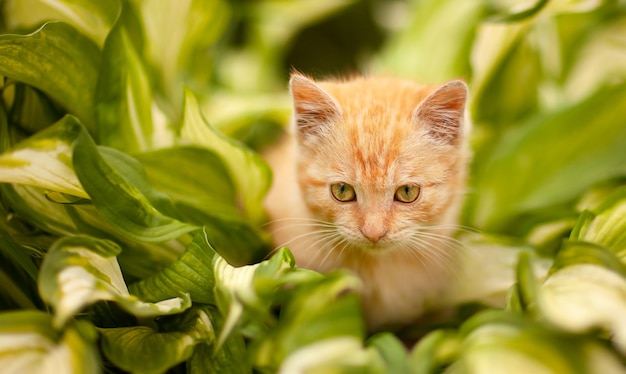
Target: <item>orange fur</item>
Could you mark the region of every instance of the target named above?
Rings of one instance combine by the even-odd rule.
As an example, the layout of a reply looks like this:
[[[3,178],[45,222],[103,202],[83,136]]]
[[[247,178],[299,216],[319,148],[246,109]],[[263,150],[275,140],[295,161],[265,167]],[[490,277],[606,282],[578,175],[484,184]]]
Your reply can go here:
[[[369,327],[373,330],[409,323],[423,313],[428,304],[445,286],[455,267],[458,248],[450,237],[454,231],[465,183],[468,154],[466,143],[468,126],[464,118],[466,85],[458,81],[442,86],[426,86],[391,78],[356,78],[344,81],[315,82],[301,75],[293,74],[290,84],[294,105],[294,132],[265,155],[273,169],[275,180],[266,202],[275,243],[291,248],[299,266],[325,272],[338,268],[352,269],[363,280],[362,299]],[[357,201],[340,202],[333,198],[329,185],[340,182],[354,186]],[[405,203],[394,200],[395,189],[406,184],[421,185],[421,194],[415,202]]]

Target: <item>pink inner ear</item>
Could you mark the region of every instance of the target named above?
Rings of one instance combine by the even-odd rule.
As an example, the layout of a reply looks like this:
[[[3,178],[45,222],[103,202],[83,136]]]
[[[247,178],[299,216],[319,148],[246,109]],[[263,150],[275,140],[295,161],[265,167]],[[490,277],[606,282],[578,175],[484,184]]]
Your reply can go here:
[[[462,81],[452,81],[442,86],[428,96],[416,109],[413,116],[414,121],[424,123],[428,126],[428,134],[437,141],[449,144],[455,143],[461,134],[465,108],[467,97],[467,86]]]
[[[327,125],[340,116],[339,106],[333,98],[311,80],[301,75],[292,75],[290,82],[290,89],[293,101],[296,123],[298,132],[304,134],[317,133],[321,130],[320,126]]]

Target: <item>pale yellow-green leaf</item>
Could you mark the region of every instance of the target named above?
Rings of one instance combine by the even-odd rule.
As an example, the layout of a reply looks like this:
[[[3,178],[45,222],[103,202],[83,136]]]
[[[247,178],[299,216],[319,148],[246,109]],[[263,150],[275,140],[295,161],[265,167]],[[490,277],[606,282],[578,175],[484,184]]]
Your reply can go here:
[[[460,269],[453,275],[451,285],[447,289],[445,295],[432,301],[434,307],[442,307],[458,305],[469,302],[479,302],[496,307],[501,307],[505,305],[508,292],[516,280],[516,267],[519,255],[524,250],[528,250],[529,246],[509,244],[502,238],[483,236],[474,236],[463,239],[464,247],[460,249]],[[544,277],[551,263],[549,260],[538,260],[533,263],[538,276]]]
[[[0,365],[2,373],[11,374],[33,373],[44,374],[56,374],[60,373],[77,374],[84,374],[99,373],[101,365],[94,342],[95,334],[91,326],[87,323],[74,324],[61,331],[54,331],[51,326],[51,316],[43,312],[37,311],[14,311],[0,313]]]
[[[320,374],[327,373],[339,373],[346,372],[351,369],[356,371],[368,369],[367,373],[384,373],[380,358],[371,351],[364,348],[361,340],[354,337],[338,337],[334,338],[321,340],[301,348],[287,356],[283,362],[278,372],[279,374],[302,373]]]
[[[75,315],[91,304],[100,301],[115,301],[126,311],[140,317],[151,317],[162,315],[178,313],[190,307],[190,300],[187,294],[153,303],[145,302],[133,295],[129,294],[115,255],[121,250],[114,244],[105,240],[83,237],[65,237],[57,242],[49,251],[43,262],[38,281],[42,298],[54,308],[54,326],[59,327],[64,325]]]
[[[615,344],[622,352],[626,354],[626,319],[622,316],[626,316],[626,278],[618,273],[601,266],[593,264],[579,264],[565,267],[550,276],[545,282],[540,289],[538,302],[543,316],[553,324],[571,332],[583,333],[596,328],[601,328],[610,333]]]
[[[20,148],[0,155],[0,182],[24,184],[80,197],[89,198],[78,180],[71,164],[71,156],[72,150],[71,145],[59,139],[42,139],[44,140],[30,142],[29,147]]]
[[[88,0],[6,0],[4,6],[4,11],[11,16],[5,18],[9,28],[35,27],[46,21],[59,20],[65,21],[73,25],[84,33],[100,46],[102,46],[107,35],[118,16],[121,8],[119,0],[96,1]]]

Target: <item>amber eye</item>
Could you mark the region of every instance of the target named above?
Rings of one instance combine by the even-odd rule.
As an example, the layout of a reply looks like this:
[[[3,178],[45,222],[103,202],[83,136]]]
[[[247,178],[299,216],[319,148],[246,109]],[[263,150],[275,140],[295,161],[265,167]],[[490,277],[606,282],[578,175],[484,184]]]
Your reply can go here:
[[[354,189],[351,185],[344,183],[333,183],[330,187],[333,197],[337,200],[341,202],[350,202],[356,200],[356,193]]]
[[[422,188],[418,185],[409,184],[411,185],[404,185],[399,187],[396,191],[394,197],[395,200],[404,203],[411,203],[416,201],[419,196]]]

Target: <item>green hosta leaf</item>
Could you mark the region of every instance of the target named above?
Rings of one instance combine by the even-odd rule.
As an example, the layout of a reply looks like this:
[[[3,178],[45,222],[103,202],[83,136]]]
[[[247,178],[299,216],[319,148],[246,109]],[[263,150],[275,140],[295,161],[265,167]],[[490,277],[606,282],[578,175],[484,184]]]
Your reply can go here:
[[[21,264],[15,262],[15,256],[10,255],[9,259],[5,259],[0,266],[0,281],[4,285],[0,290],[0,306],[3,310],[22,309],[36,309],[36,304],[40,304],[36,294],[36,283],[21,270]],[[23,254],[26,260],[30,260],[23,247],[12,245],[4,240],[0,233],[0,253],[5,258],[5,252],[13,251]]]
[[[131,0],[130,3],[141,19],[142,32],[145,37],[143,54],[152,71],[155,88],[165,99],[166,110],[171,118],[180,118],[182,98],[182,84],[188,85],[199,92],[207,91],[207,82],[212,82],[211,76],[215,59],[212,53],[215,44],[221,37],[228,26],[231,14],[228,2],[221,0],[184,0],[173,2],[163,1],[149,2],[138,0]]]
[[[181,135],[185,140],[194,144],[208,148],[217,154],[227,166],[236,187],[238,196],[242,203],[246,213],[254,222],[260,222],[265,214],[261,203],[269,187],[271,176],[269,168],[259,155],[230,139],[208,124],[204,119],[199,109],[197,99],[187,90],[185,97],[185,114]]]
[[[626,85],[619,85],[601,91],[583,102],[546,115],[539,116],[517,129],[508,132],[496,147],[492,155],[477,176],[475,188],[481,192],[472,203],[474,224],[484,229],[503,230],[515,217],[572,200],[595,183],[626,173],[626,151],[626,128],[623,117],[618,109],[626,106]]]
[[[244,317],[262,320],[266,318],[280,288],[292,280],[286,276],[295,267],[293,257],[284,249],[276,253],[271,259],[258,264],[238,267],[232,266],[216,253],[210,244],[205,229],[194,233],[194,238],[180,258],[157,274],[130,285],[130,291],[143,299],[153,301],[171,298],[184,293],[189,293],[192,300],[196,302],[219,306],[222,312],[227,316],[219,335],[218,347],[224,343],[237,326],[241,324]]]
[[[188,246],[183,254],[174,262],[158,273],[152,276],[130,285],[130,290],[142,299],[154,301],[175,297],[183,293],[189,293],[191,300],[197,302],[215,305],[214,289],[216,284],[214,269],[214,262],[218,256],[206,239],[206,234],[202,231],[197,231],[194,235],[194,239]]]
[[[213,373],[217,374],[224,373],[251,373],[252,369],[246,345],[242,335],[238,331],[229,336],[223,344],[219,347],[212,345],[202,343],[195,347],[194,353],[187,363],[187,369],[190,374],[202,373]],[[223,322],[221,317],[217,311],[211,308],[204,308],[210,315],[217,330],[221,330],[221,326]]]
[[[108,37],[103,52],[103,62],[97,88],[96,103],[98,126],[98,137],[100,144],[117,148],[129,153],[135,153],[145,151],[158,146],[167,146],[173,144],[173,132],[164,121],[153,121],[152,110],[158,110],[153,104],[153,99],[151,83],[140,58],[130,40],[125,28],[120,19]]]
[[[582,264],[565,267],[548,278],[541,288],[539,301],[542,313],[548,321],[568,331],[575,332],[585,332],[600,328],[611,333],[613,341],[622,353],[626,353],[626,322],[623,317],[626,312],[626,277],[603,267],[592,264]]]
[[[141,166],[135,159],[109,148],[98,148],[77,120],[71,116],[67,116],[48,129],[39,133],[23,142],[11,152],[0,155],[0,182],[7,182],[29,184],[55,192],[47,196],[50,200],[62,203],[76,203],[80,201],[76,197],[90,199],[98,210],[99,215],[103,218],[120,233],[128,237],[149,242],[159,242],[174,238],[186,232],[196,229],[196,227],[179,221],[175,218],[178,214],[167,196],[153,189],[148,182]],[[69,220],[65,218],[59,222],[50,224],[67,226]],[[29,200],[41,205],[44,201],[39,196]],[[67,212],[61,212],[55,216],[67,217]],[[73,196],[62,196],[68,194]]]
[[[285,92],[263,94],[257,93],[245,94],[230,92],[220,92],[211,95],[210,101],[202,105],[203,112],[211,119],[211,124],[228,136],[239,140],[253,149],[258,150],[274,144],[283,133],[285,127],[290,121],[292,106],[289,94]]]
[[[104,238],[111,238],[124,247],[124,251],[119,255],[118,259],[125,275],[132,278],[143,278],[151,275],[176,260],[184,248],[180,248],[180,244],[175,242],[159,243],[161,244],[134,241],[120,233],[100,216],[94,206],[85,201],[69,196],[59,196],[55,193],[38,188],[21,185],[0,185],[2,196],[18,217],[39,229],[57,236],[84,234]],[[42,247],[42,252],[49,247],[47,245]],[[65,201],[59,199],[70,197]]]
[[[0,365],[4,373],[35,373],[50,374],[62,372],[67,373],[99,373],[101,364],[97,350],[95,346],[96,334],[91,325],[84,321],[79,321],[61,331],[57,331],[52,328],[52,319],[50,315],[39,311],[16,311],[0,313]]]
[[[191,356],[194,348],[198,343],[187,334],[183,332],[167,332],[161,333],[144,326],[134,326],[105,329],[101,329],[103,353],[112,363],[126,371],[136,373],[163,373],[169,368],[183,362]]]
[[[136,160],[122,153],[109,148],[97,148],[93,140],[84,132],[75,143],[72,161],[76,174],[82,185],[103,218],[120,232],[130,238],[148,242],[160,242],[175,238],[197,228],[176,219],[177,214],[168,197],[162,193],[155,190],[149,185],[142,167]]]
[[[375,351],[364,349],[362,340],[355,337],[344,336],[317,340],[295,351],[283,361],[278,372],[281,373],[311,373],[315,374],[332,373],[343,373],[352,374],[366,373],[379,374],[390,373],[393,371],[386,371],[382,359]],[[272,368],[263,372],[272,373],[276,371]]]
[[[517,284],[515,285],[514,292],[510,297],[509,302],[509,307],[519,312],[523,312],[533,316],[536,312],[536,304],[538,296],[539,281],[535,272],[533,258],[530,251],[520,253],[517,265]]]
[[[317,364],[321,366],[327,364],[320,360],[320,354],[343,350],[344,354],[327,356],[327,360],[349,362],[350,358],[362,360],[362,343],[365,331],[365,326],[358,297],[352,291],[360,286],[358,279],[344,272],[334,272],[313,282],[307,282],[295,287],[291,296],[284,305],[277,325],[265,335],[253,351],[255,366],[272,372],[283,365],[297,365],[293,367],[303,367],[299,361],[303,360],[309,365],[313,363],[313,356],[319,358]],[[356,356],[343,357],[353,352]]]
[[[65,117],[53,126],[27,139],[11,150],[0,155],[0,182],[25,184],[80,197],[88,197],[75,175],[71,162],[73,142],[76,140],[82,129],[73,117]]]
[[[464,246],[460,260],[460,268],[444,295],[431,302],[434,309],[444,308],[470,302],[478,302],[496,307],[503,307],[506,302],[506,296],[516,279],[516,268],[520,254],[525,250],[530,250],[529,246],[511,242],[505,238],[485,235],[477,235],[464,237],[462,241]],[[540,276],[546,273],[551,264],[549,260],[539,260],[534,263]],[[478,273],[476,269],[482,269]]]
[[[55,308],[54,325],[58,327],[63,325],[77,313],[86,307],[98,301],[107,300],[115,301],[125,310],[137,316],[146,317],[178,313],[188,308],[191,303],[188,295],[184,294],[154,303],[147,303],[142,301],[135,296],[129,294],[117,261],[115,257],[121,249],[110,241],[86,237],[65,237],[56,242],[50,249],[42,264],[39,276],[39,288],[42,298]]]
[[[625,67],[626,57],[622,53],[626,45],[626,27],[625,16],[618,4],[605,3],[600,6],[595,0],[578,2],[570,2],[569,7],[576,7],[587,3],[586,9],[564,9],[565,12],[574,11],[596,11],[584,17],[577,14],[571,14],[567,17],[562,15],[555,19],[556,26],[561,30],[563,56],[560,57],[567,70],[561,94],[567,99],[575,99],[586,96],[607,85],[626,78],[626,71]],[[576,17],[586,23],[572,29],[568,27],[576,24]],[[549,4],[559,4],[552,0]],[[603,66],[599,70],[598,66]]]
[[[532,25],[530,21],[508,24],[482,24],[478,30],[472,53],[472,80],[471,84],[473,97],[471,105],[472,117],[478,121],[488,121],[499,125],[493,128],[497,131],[536,109],[538,100],[537,88],[540,78],[540,67],[537,52],[527,37]]]
[[[72,218],[68,213],[64,204],[55,203],[49,198],[53,193],[44,189],[22,185],[0,185],[0,189],[2,196],[7,202],[7,204],[19,217],[35,227],[53,235],[57,236],[74,234],[78,232],[76,225]]]
[[[195,146],[179,146],[171,148],[166,148],[139,154],[135,156],[141,163],[145,169],[150,183],[160,190],[168,194],[173,201],[205,210],[207,214],[220,214],[220,211],[236,204],[236,191],[228,171],[218,156],[210,150]],[[217,208],[212,207],[217,204]]]
[[[461,342],[458,332],[449,330],[439,329],[430,333],[421,339],[411,352],[409,358],[414,373],[436,373],[442,368],[447,366],[456,359],[459,353]]]
[[[105,355],[111,362],[120,368],[133,373],[163,373],[169,368],[185,361],[190,358],[196,346],[201,343],[212,344],[215,336],[213,324],[210,316],[205,309],[193,308],[175,321],[176,331],[169,331],[161,332],[149,327],[141,326],[110,328],[103,328],[99,329],[102,336],[102,348]]]
[[[60,206],[51,203],[47,196],[52,191],[62,196],[64,191],[71,194],[85,197],[87,196],[75,175],[71,166],[71,147],[80,130],[73,118],[68,117],[20,144],[9,150],[9,138],[6,118],[3,114],[0,126],[0,147],[5,153],[0,154],[0,193],[7,206],[30,224],[49,233],[58,234],[69,234],[75,232],[75,227],[65,211]],[[41,187],[34,187],[27,185],[11,185],[7,183],[26,183]]]
[[[485,10],[483,3],[474,1],[453,0],[451,1],[430,1],[418,2],[411,11],[409,25],[391,37],[389,41],[379,56],[379,65],[384,74],[391,72],[404,77],[411,77],[421,82],[428,83],[437,83],[463,76],[467,76],[470,70],[469,54],[475,37],[477,25]]]
[[[570,238],[592,242],[607,247],[616,254],[626,264],[626,187],[621,187],[610,194],[602,204],[596,208],[581,215],[579,221]]]
[[[368,348],[375,350],[383,359],[386,373],[411,373],[408,357],[408,353],[402,342],[397,337],[391,333],[379,333],[368,340],[367,344]]]
[[[553,273],[567,267],[582,264],[594,264],[611,270],[621,274],[626,275],[626,264],[622,263],[616,255],[606,248],[593,243],[570,240],[564,242],[555,259],[550,272]]]
[[[209,149],[193,146],[178,146],[140,154],[136,156],[145,168],[150,183],[170,197],[179,214],[185,222],[204,226],[212,246],[233,265],[242,265],[260,261],[267,255],[266,241],[263,234],[242,215],[237,205],[235,189],[229,173],[219,157]]]
[[[11,14],[5,20],[11,29],[37,26],[45,21],[62,20],[71,24],[98,44],[102,46],[107,35],[118,16],[121,8],[119,0],[103,1],[81,0],[7,0],[4,6],[6,14]]]
[[[215,352],[213,347],[204,344],[200,344],[195,347],[194,353],[190,358],[187,364],[187,372],[191,374],[219,374],[223,373],[244,374],[252,372],[252,367],[247,356],[248,354],[243,337],[237,334],[232,334],[219,350]]]
[[[290,275],[294,271],[295,261],[292,255],[286,248],[282,248],[268,260],[261,263],[235,268],[219,257],[215,258],[213,264],[217,282],[216,295],[218,305],[226,317],[223,327],[218,338],[218,346],[222,344],[235,328],[241,324],[247,319],[259,320],[263,322],[267,319],[271,307],[284,286],[295,280]],[[302,282],[307,282],[307,277],[298,278]]]
[[[100,53],[97,46],[90,40],[69,25],[61,22],[50,22],[37,31],[28,35],[0,35],[0,75],[20,81],[37,88],[45,93],[72,114],[77,115],[90,131],[95,131],[94,104],[94,96],[100,62]]]
[[[23,129],[27,133],[35,133],[45,128],[59,120],[63,115],[47,96],[40,91],[28,85],[14,81],[7,81],[3,90],[3,94],[7,107],[8,117],[12,128],[17,129]]]
[[[74,172],[72,162],[74,143],[84,131],[76,119],[71,116],[65,116],[62,120],[19,144],[11,150],[0,155],[0,183],[0,189],[2,196],[8,207],[22,219],[44,231],[58,236],[82,233],[98,237],[115,237],[118,242],[124,245],[125,251],[120,257],[120,262],[129,276],[145,277],[175,260],[181,251],[169,245],[158,246],[144,242],[134,242],[124,236],[102,218],[87,198],[89,198]],[[126,175],[140,175],[131,181],[136,186],[141,185],[141,168],[135,161],[110,150],[102,149],[104,155],[128,170],[130,164],[134,165]],[[163,204],[157,204],[164,211],[171,211]],[[7,182],[32,184],[38,188],[23,184],[6,184]],[[145,182],[142,187],[145,191],[150,189]],[[9,140],[4,135],[0,134],[0,139]],[[158,202],[156,196],[152,201]],[[150,195],[149,191],[144,194]]]
[[[569,214],[564,217],[560,217],[555,219],[542,219],[532,227],[526,236],[527,242],[535,248],[538,253],[548,256],[553,256],[560,246],[563,239],[565,237],[571,232],[576,223],[578,218],[578,214]]]
[[[546,0],[538,0],[532,5],[527,8],[522,10],[516,9],[512,10],[511,13],[505,14],[497,14],[493,15],[488,19],[492,22],[513,22],[523,20],[536,15],[542,11],[550,1]]]
[[[586,336],[564,335],[526,320],[521,315],[500,311],[489,311],[477,315],[466,322],[461,330],[465,337],[460,346],[460,357],[445,371],[452,373],[540,373],[562,373],[623,372],[623,366],[616,354],[599,341]]]
[[[17,234],[15,238],[1,228],[0,230],[0,252],[7,258],[18,264],[20,268],[26,272],[32,281],[36,281],[38,274],[38,269],[29,253],[23,249],[17,241]],[[4,209],[0,209],[0,213],[5,213]]]

